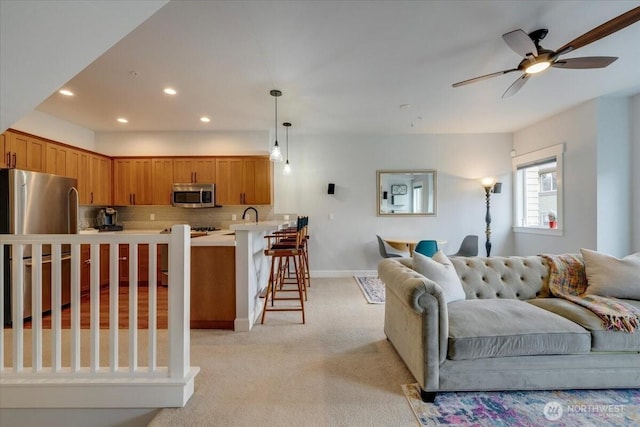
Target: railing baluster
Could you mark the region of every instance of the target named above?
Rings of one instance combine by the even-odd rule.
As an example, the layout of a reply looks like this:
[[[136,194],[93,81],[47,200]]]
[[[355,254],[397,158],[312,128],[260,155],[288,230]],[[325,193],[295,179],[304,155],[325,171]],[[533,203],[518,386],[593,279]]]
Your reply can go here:
[[[42,244],[33,244],[31,249],[32,253],[30,271],[31,269],[31,304],[32,362],[32,372],[40,372],[42,369],[42,355],[43,351],[42,342]]]
[[[81,261],[81,257],[80,244],[76,243],[71,245],[71,298],[71,344],[70,367],[72,372],[78,372],[80,368],[81,355],[81,330],[80,319],[81,297],[81,279],[80,275]]]
[[[23,260],[24,252],[24,244],[14,244],[12,254],[11,273],[12,277],[11,281],[12,285],[12,316],[13,338],[12,336],[13,352],[13,372],[18,373],[22,372],[24,367],[24,329],[23,325],[24,303],[23,297],[24,293],[24,264]]]
[[[98,371],[100,367],[100,281],[100,245],[97,243],[92,243],[90,247],[91,271],[90,298],[90,370],[94,373]]]
[[[137,320],[138,306],[138,243],[129,245],[130,262],[129,265],[129,362],[129,372],[135,372],[137,367],[138,343],[138,318]]]
[[[119,328],[119,320],[118,316],[119,308],[119,246],[116,244],[110,244],[110,269],[109,292],[109,332],[110,336],[109,357],[109,364],[111,372],[115,372],[118,368],[119,340],[118,342]]]
[[[156,370],[157,358],[157,248],[158,244],[151,244],[149,252],[149,276],[148,299],[148,372],[153,372]]]
[[[0,333],[0,370],[3,370],[5,367],[5,360],[4,355],[5,347],[4,332],[5,312],[4,308],[5,304],[4,297],[5,294],[4,287],[9,285],[5,281],[5,259],[4,255],[6,250],[9,248],[0,242],[0,319],[3,323],[3,333]]]
[[[62,295],[61,297],[62,281],[61,254],[61,244],[51,244],[52,252],[51,275],[51,323],[52,345],[52,359],[51,366],[53,372],[59,372],[61,368],[61,317]]]

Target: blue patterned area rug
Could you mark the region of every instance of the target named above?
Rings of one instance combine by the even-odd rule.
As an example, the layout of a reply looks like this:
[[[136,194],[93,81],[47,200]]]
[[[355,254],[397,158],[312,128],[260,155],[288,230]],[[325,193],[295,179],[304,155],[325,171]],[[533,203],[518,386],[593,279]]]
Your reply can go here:
[[[438,426],[443,425],[466,426],[562,426],[566,427],[603,426],[640,426],[640,389],[604,390],[523,391],[505,392],[473,392],[439,393],[434,403],[426,403],[421,400],[418,384],[401,385],[404,392],[421,426]]]
[[[371,304],[384,304],[385,300],[385,287],[384,282],[377,277],[373,276],[353,276],[362,291],[367,301]]]

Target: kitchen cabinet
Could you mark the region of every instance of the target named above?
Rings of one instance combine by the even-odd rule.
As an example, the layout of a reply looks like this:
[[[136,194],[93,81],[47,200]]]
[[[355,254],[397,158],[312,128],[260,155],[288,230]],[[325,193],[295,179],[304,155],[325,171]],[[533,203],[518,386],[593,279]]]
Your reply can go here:
[[[155,205],[171,205],[171,199],[172,185],[174,181],[174,160],[170,158],[154,158],[152,161],[152,181],[153,185],[152,204]]]
[[[236,158],[231,157],[227,158],[217,158],[216,163],[216,202],[221,205],[263,204],[267,205],[272,203],[272,170],[271,163],[268,158],[256,157],[250,157]]]
[[[236,313],[235,247],[223,246],[196,246],[191,248],[191,276],[190,299],[190,327],[195,329],[204,328],[227,329],[233,330]]]
[[[119,158],[114,160],[113,199],[113,203],[118,206],[141,205],[152,205],[152,188],[151,184],[152,174],[152,163],[151,159],[142,159],[134,158],[130,159],[124,158]]]
[[[71,163],[69,156],[71,150],[64,146],[50,142],[46,142],[46,155],[45,172],[52,174],[71,177],[76,177],[71,175],[67,169],[68,163]]]
[[[90,154],[88,159],[89,165],[88,172],[89,185],[88,192],[89,204],[102,206],[111,204],[112,202],[111,192],[112,186],[112,160],[108,157],[95,154]]]
[[[138,247],[138,284],[148,284],[149,280],[149,244],[140,244]],[[121,244],[119,247],[119,280],[120,284],[129,284],[129,269],[130,263],[129,248],[129,244]],[[160,251],[158,251],[156,262],[156,273],[157,283],[160,283],[161,279],[161,273],[160,269],[161,265],[160,258]]]
[[[82,296],[90,293],[91,263],[90,245],[86,244],[81,246],[80,253],[81,258],[80,273],[80,290]],[[100,272],[99,277],[100,287],[108,286],[109,282],[109,245],[103,243],[100,247]]]
[[[215,183],[216,175],[216,159],[212,157],[210,158],[176,158],[173,160],[174,176],[174,183]]]
[[[6,168],[10,166],[6,163],[7,159],[7,148],[6,143],[7,135],[6,133],[2,133],[1,135],[0,133],[0,168]]]
[[[46,141],[30,136],[9,131],[5,133],[4,149],[3,154],[3,164],[7,167],[39,172],[45,172],[46,145]]]

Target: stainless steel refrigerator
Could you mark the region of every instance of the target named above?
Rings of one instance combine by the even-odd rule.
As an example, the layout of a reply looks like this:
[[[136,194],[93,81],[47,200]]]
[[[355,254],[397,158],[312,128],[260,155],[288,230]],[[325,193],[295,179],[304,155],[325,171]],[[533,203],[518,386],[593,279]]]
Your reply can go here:
[[[76,179],[56,175],[13,169],[0,169],[0,241],[3,234],[76,234],[78,229],[78,196]],[[50,293],[51,289],[51,245],[43,245],[43,312],[51,309]],[[24,269],[24,318],[31,317],[31,247],[26,245],[22,264]],[[5,263],[4,288],[5,325],[11,324],[11,273],[12,259],[10,251],[5,250],[4,263]],[[62,279],[63,285],[63,304],[69,303],[70,264],[67,244],[63,249]]]

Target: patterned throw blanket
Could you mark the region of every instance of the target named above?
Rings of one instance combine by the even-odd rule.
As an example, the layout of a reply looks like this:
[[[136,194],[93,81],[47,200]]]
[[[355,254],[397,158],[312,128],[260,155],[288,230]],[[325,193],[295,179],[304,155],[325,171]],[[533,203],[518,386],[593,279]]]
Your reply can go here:
[[[569,300],[590,310],[601,318],[606,329],[615,329],[632,333],[640,326],[640,310],[615,298],[592,295],[583,295],[588,285],[583,259],[579,256],[570,254],[556,255],[543,255],[539,255],[547,260],[550,269],[549,282],[550,292],[554,295]]]

